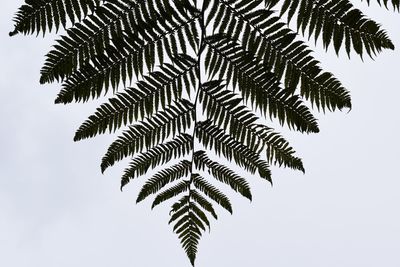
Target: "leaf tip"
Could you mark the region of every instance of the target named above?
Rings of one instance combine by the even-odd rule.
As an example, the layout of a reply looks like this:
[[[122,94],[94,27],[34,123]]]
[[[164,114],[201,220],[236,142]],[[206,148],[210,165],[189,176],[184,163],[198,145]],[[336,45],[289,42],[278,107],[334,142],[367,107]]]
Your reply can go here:
[[[9,32],[9,36],[12,37],[18,34],[18,30],[16,29],[13,31]]]
[[[102,163],[100,167],[101,167],[101,172],[103,175],[108,166],[106,166],[106,165]]]

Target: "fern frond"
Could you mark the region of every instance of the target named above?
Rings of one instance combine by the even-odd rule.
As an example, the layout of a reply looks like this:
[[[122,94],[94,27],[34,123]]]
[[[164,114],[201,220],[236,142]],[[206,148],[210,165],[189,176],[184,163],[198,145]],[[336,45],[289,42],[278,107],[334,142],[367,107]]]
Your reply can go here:
[[[208,226],[209,230],[210,228],[210,223],[206,215],[195,203],[189,201],[188,205],[185,206],[180,209],[174,213],[173,213],[169,222],[169,224],[170,224],[183,216],[184,214],[192,212],[194,213],[196,222],[200,227],[201,229],[205,230],[203,222],[204,223]]]
[[[272,118],[277,118],[282,125],[286,123],[287,127],[303,132],[319,132],[317,121],[307,106],[305,106],[300,97],[280,88],[279,83],[275,77],[264,64],[260,62],[236,43],[223,36],[215,36],[208,37],[207,41],[211,49],[209,51],[209,57],[211,62],[215,58],[222,58],[226,61],[228,66],[226,74],[228,82],[232,78],[234,86],[238,84],[242,96],[253,105],[253,108],[258,110],[265,116]],[[209,70],[210,72],[214,68],[219,68],[214,64]],[[220,69],[224,72],[226,70]]]
[[[229,135],[228,135],[221,129],[211,123],[211,121],[206,121],[204,122],[198,122],[196,126],[195,133],[196,136],[199,140],[206,148],[213,149],[218,156],[223,155],[227,160],[232,161],[232,160],[239,166],[252,173],[254,173],[257,171],[257,167],[256,163],[259,158],[258,151],[254,151],[245,145],[239,142]]]
[[[215,219],[217,217],[211,203],[195,190],[189,188],[191,184],[192,184],[206,195],[232,213],[232,208],[229,200],[224,194],[201,178],[199,174],[192,174],[190,180],[191,181],[184,181],[158,195],[153,203],[153,207],[175,196],[188,191],[188,195],[183,196],[180,200],[172,205],[171,214],[169,224],[174,223],[173,231],[177,233],[182,245],[193,265],[196,257],[198,242],[206,226],[210,229],[210,223],[205,211],[211,213]]]
[[[203,178],[198,174],[193,173],[191,178],[193,185],[207,196],[213,200],[229,212],[232,213],[232,206],[228,197],[220,191],[215,187],[209,183]]]
[[[15,25],[13,31],[9,33],[10,37],[19,33],[26,34],[24,35],[43,32],[41,33],[51,32],[55,28],[57,32],[61,26],[65,29],[68,19],[73,24],[77,21],[81,20],[96,9],[96,8],[101,2],[105,2],[105,0],[25,0],[25,4],[19,8],[14,18]]]
[[[178,219],[182,216],[189,212],[190,210],[190,205],[189,207],[190,202],[188,201],[185,204],[178,209],[170,212],[170,214],[172,214],[170,219],[168,223],[170,224]],[[184,199],[188,200],[188,198],[188,197]],[[180,202],[179,202],[179,204],[184,204]]]
[[[168,0],[26,0],[15,16],[15,29],[9,35],[53,32],[64,28],[64,33],[46,56],[40,79],[40,83],[61,82],[62,86],[55,103],[85,102],[113,91],[113,95],[82,123],[74,137],[75,141],[91,138],[106,132],[113,133],[123,127],[128,126],[108,148],[100,163],[102,172],[127,156],[132,158],[121,179],[121,189],[132,180],[156,168],[155,174],[144,180],[137,197],[137,203],[154,196],[151,208],[172,200],[169,220],[193,266],[196,258],[200,237],[210,226],[211,218],[218,218],[213,205],[217,204],[232,214],[231,200],[217,186],[220,182],[248,199],[253,199],[247,177],[257,176],[272,183],[270,164],[304,171],[303,163],[287,140],[265,124],[265,120],[272,120],[302,133],[319,133],[317,120],[312,113],[312,108],[322,112],[351,107],[350,94],[332,73],[323,71],[306,42],[299,39],[298,34],[320,40],[325,49],[333,47],[338,55],[343,46],[347,53],[367,54],[372,57],[384,49],[393,49],[394,45],[380,25],[368,18],[348,0],[216,0],[210,1]],[[400,10],[400,0],[377,0],[379,5]],[[248,175],[242,174],[223,164],[226,161],[247,171]],[[297,19],[297,32],[292,30],[289,22]]]
[[[172,182],[182,178],[187,177],[191,170],[192,164],[190,161],[184,160],[179,163],[168,168],[161,170],[145,183],[138,195],[136,202],[140,202],[149,196],[149,195],[157,193],[160,190],[165,186]]]
[[[139,1],[127,1],[126,3],[115,1],[106,3],[97,9],[95,14],[103,14],[100,16],[91,16],[75,26],[67,30],[67,35],[61,37],[54,49],[47,54],[45,63],[41,71],[41,83],[50,82],[68,77],[75,71],[90,63],[91,60],[96,60],[96,56],[100,55],[107,52],[111,53],[112,48],[122,51],[132,51],[132,44],[136,50],[143,42],[151,43],[158,39],[156,33],[163,31],[162,27],[158,25],[161,19],[167,22],[179,21],[181,16],[186,17],[185,13],[181,14],[177,13],[176,8],[172,7],[167,1],[164,5],[157,5],[157,10],[154,4],[155,0],[147,1],[141,0]],[[147,17],[143,22],[142,16]],[[148,32],[156,32],[149,35]],[[146,48],[145,54],[149,52]]]
[[[143,175],[151,168],[154,168],[159,165],[168,162],[174,158],[179,158],[189,154],[192,150],[193,141],[193,137],[187,134],[182,134],[177,136],[170,141],[160,144],[154,147],[132,159],[132,160],[129,166],[125,171],[121,179],[121,190],[132,179],[138,176]]]
[[[164,110],[157,113],[153,116],[135,125],[129,127],[129,130],[126,131],[111,144],[102,160],[101,167],[102,171],[113,165],[115,162],[139,152],[145,148],[149,149],[163,140],[170,136],[174,137],[176,134],[180,134],[191,126],[194,110],[194,105],[186,100],[179,101]]]
[[[268,159],[272,162],[287,166],[291,168],[300,170],[304,172],[302,161],[293,155],[295,153],[286,140],[276,134],[269,128],[260,124],[256,124],[257,117],[244,106],[239,105],[241,99],[235,98],[234,93],[223,89],[225,85],[220,85],[219,81],[205,83],[202,87],[199,95],[203,105],[203,109],[208,111],[209,116],[217,125],[223,123],[223,127],[228,130],[233,137],[241,143],[245,144],[255,151],[260,151],[267,145]],[[227,127],[228,123],[231,126]]]
[[[190,199],[190,195],[184,195],[181,199],[173,204],[171,208],[170,215],[173,213],[177,212],[179,210],[187,204],[189,203]]]
[[[242,99],[237,97],[235,94],[227,90],[224,90],[225,86],[221,81],[211,81],[202,85],[199,94],[199,99],[203,105],[203,110],[207,111],[207,118],[212,120],[216,125],[226,130],[235,138],[239,141],[246,144],[255,150],[259,149],[259,144],[251,128],[254,122],[258,120],[257,116],[246,108],[244,105],[240,105]]]
[[[256,126],[257,136],[263,141],[266,146],[267,150],[266,149],[267,158],[270,163],[276,164],[298,170],[305,172],[303,165],[302,160],[294,155],[295,153],[294,149],[290,145],[282,136],[272,130],[267,128],[263,125],[260,124]]]
[[[237,165],[242,167],[246,170],[253,174],[258,171],[260,177],[272,183],[271,174],[269,169],[268,162],[260,158],[259,151],[255,151],[239,141],[238,141],[231,136],[226,134],[225,131],[216,126],[210,121],[205,121],[203,122],[197,123],[195,131],[196,136],[205,147],[214,150],[218,156],[223,155],[226,159],[230,161],[234,160]]]
[[[152,209],[156,206],[180,194],[189,190],[190,182],[188,181],[181,181],[181,182],[174,186],[164,191],[157,195],[155,199],[152,204]]]
[[[145,65],[151,70],[154,65],[156,56],[160,56],[161,50],[165,49],[169,58],[173,57],[179,53],[177,45],[182,46],[186,44],[180,44],[176,33],[182,31],[195,37],[194,28],[199,15],[195,14],[182,21],[176,21],[172,19],[166,23],[162,24],[165,28],[160,26],[160,24],[151,25],[155,35],[147,40],[142,38],[134,33],[127,33],[129,42],[125,43],[124,49],[117,49],[111,46],[106,47],[106,54],[97,55],[93,60],[93,64],[86,64],[80,69],[74,72],[63,84],[63,88],[58,95],[55,102],[65,104],[74,101],[86,101],[90,98],[96,98],[100,96],[103,91],[106,92],[111,88],[116,89],[122,80],[123,83],[128,75],[131,79],[133,72],[137,75],[142,75]]]
[[[206,215],[203,210],[198,207],[195,203],[191,202],[190,205],[190,207],[193,213],[203,222],[207,225],[210,230],[210,223]]]
[[[67,30],[67,35],[61,36],[61,40],[57,40],[58,45],[46,55],[46,60],[42,68],[40,82],[45,83],[61,80],[68,76],[74,71],[85,64],[87,64],[94,55],[103,53],[105,48],[111,43],[111,31],[114,35],[121,36],[123,27],[127,22],[131,11],[133,18],[135,14],[134,9],[139,7],[140,2],[132,1],[109,1],[97,8],[95,14],[101,14],[101,16],[90,16],[81,22],[76,24],[71,28]]]
[[[270,10],[278,4],[281,0],[264,0],[265,6],[267,10]]]
[[[206,169],[208,170],[208,173],[211,173],[213,177],[217,180],[230,186],[234,191],[239,193],[250,200],[252,200],[252,195],[250,191],[250,188],[246,180],[238,175],[232,170],[225,166],[217,162],[211,160],[207,155],[205,151],[196,151],[194,158],[195,167],[203,171]]]
[[[176,223],[174,231],[178,234],[181,241],[182,246],[186,253],[190,261],[193,266],[196,258],[197,250],[198,243],[201,236],[201,232],[199,228],[201,228],[202,224],[200,220],[196,216],[193,212],[189,212],[189,214],[185,216],[179,221]]]
[[[326,49],[332,42],[337,54],[344,43],[346,44],[346,52],[350,55],[351,46],[362,58],[364,49],[370,57],[384,49],[394,49],[394,45],[384,30],[374,21],[365,17],[361,11],[357,9],[347,0],[331,0],[317,1],[303,0],[295,1],[285,0],[282,9],[281,14],[288,11],[288,21],[296,14],[297,16],[297,27],[302,29],[303,35],[307,28],[310,36],[314,35],[316,41],[322,34],[322,43]],[[392,2],[397,9],[399,4],[397,0]],[[387,0],[385,4],[387,7]]]
[[[218,217],[213,207],[212,203],[211,203],[199,193],[195,190],[193,188],[190,192],[190,197],[205,210],[211,214],[215,219],[218,219]]]
[[[167,63],[160,67],[160,71],[152,72],[141,81],[138,82],[136,88],[127,88],[124,92],[119,94],[114,98],[109,99],[109,103],[102,104],[97,110],[94,115],[92,115],[80,126],[75,135],[74,141],[78,141],[84,139],[94,137],[95,135],[105,133],[107,129],[112,132],[120,128],[122,125],[131,124],[139,119],[143,119],[147,116],[151,116],[155,112],[171,104],[173,100],[181,99],[184,84],[187,91],[196,86],[196,81],[194,78],[196,71],[197,62],[192,58],[185,55],[179,55],[172,60],[173,65]]]
[[[271,16],[273,12],[266,10],[244,10],[236,9],[234,4],[224,0],[218,0],[220,4],[219,7],[225,17],[224,20],[231,21],[235,21],[236,29],[234,32],[243,32],[242,36],[238,37],[246,48],[273,70],[274,74],[280,79],[285,73],[285,87],[293,91],[300,82],[300,92],[302,96],[313,103],[319,108],[328,108],[334,110],[337,108],[351,107],[350,96],[348,92],[332,74],[322,71],[319,66],[319,62],[310,55],[311,51],[303,42],[296,40],[296,34],[286,27],[286,23],[282,23],[278,17]],[[220,24],[216,23],[216,28],[222,28]]]

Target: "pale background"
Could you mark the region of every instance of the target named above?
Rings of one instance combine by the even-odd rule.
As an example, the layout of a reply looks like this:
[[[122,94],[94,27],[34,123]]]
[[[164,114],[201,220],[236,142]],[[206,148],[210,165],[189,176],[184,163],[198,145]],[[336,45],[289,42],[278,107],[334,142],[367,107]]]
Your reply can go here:
[[[336,57],[331,48],[327,54],[317,53],[325,69],[333,72],[352,93],[353,109],[350,113],[318,114],[321,133],[309,136],[291,132],[283,133],[290,139],[306,165],[306,175],[288,170],[273,169],[274,183],[273,188],[258,180],[252,183],[254,200],[250,203],[238,197],[234,198],[234,215],[230,216],[221,210],[219,220],[212,222],[211,234],[205,233],[199,246],[197,266],[306,267],[400,267],[400,180],[399,167],[400,135],[399,114],[400,50],[383,52],[375,61],[366,58],[365,62],[354,56],[350,62],[346,56]],[[40,86],[38,82],[40,69],[45,55],[53,42],[51,36],[45,40],[33,36],[8,38],[8,33],[12,28],[12,16],[22,1],[3,1],[1,10],[0,39],[0,128],[0,266],[15,267],[75,267],[190,266],[177,238],[168,224],[168,206],[150,212],[150,202],[135,206],[137,188],[132,184],[122,194],[119,190],[119,178],[124,164],[120,164],[101,175],[99,165],[102,156],[113,137],[108,135],[73,144],[72,138],[75,130],[96,107],[96,103],[85,105],[52,105],[59,86]],[[371,9],[358,1],[353,1],[369,15],[385,26],[396,46],[400,48],[399,14],[380,9],[374,1]]]

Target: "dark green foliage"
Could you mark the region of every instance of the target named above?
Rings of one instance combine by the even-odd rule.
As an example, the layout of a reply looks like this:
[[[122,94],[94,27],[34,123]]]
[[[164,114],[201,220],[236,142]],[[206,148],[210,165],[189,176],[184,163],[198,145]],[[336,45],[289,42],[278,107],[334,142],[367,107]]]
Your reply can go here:
[[[169,200],[173,201],[169,220],[193,266],[201,234],[210,228],[211,218],[218,219],[214,203],[232,214],[233,210],[229,194],[220,188],[221,184],[251,201],[250,177],[260,177],[272,183],[270,164],[287,167],[304,172],[303,163],[287,140],[266,124],[272,120],[290,129],[304,133],[316,133],[320,130],[312,109],[325,112],[351,108],[350,93],[334,75],[323,70],[306,42],[300,40],[299,35],[320,42],[325,49],[332,47],[338,55],[342,49],[348,54],[368,55],[373,57],[384,49],[394,49],[394,45],[379,24],[367,17],[347,0],[211,0],[26,0],[15,16],[15,28],[10,34],[36,34],[62,30],[62,34],[46,57],[41,73],[40,83],[62,82],[62,88],[56,99],[56,103],[86,102],[112,91],[113,95],[92,114],[77,130],[73,140],[78,141],[108,132],[113,133],[127,127],[109,147],[101,163],[102,172],[127,156],[133,158],[121,178],[121,189],[140,176],[145,180],[137,198],[140,202],[153,196],[152,208]],[[377,0],[377,4],[400,11],[400,0]]]
[[[106,154],[103,158],[101,166],[103,172],[108,167],[113,165],[117,161],[146,149],[147,150],[163,141],[170,136],[174,137],[174,136],[183,132],[190,128],[194,116],[195,108],[188,100],[181,100],[159,112],[149,118],[142,121],[140,123],[129,126],[129,129],[120,136],[110,146]]]
[[[157,192],[162,188],[174,181],[187,176],[191,170],[191,161],[184,160],[178,164],[166,169],[162,170],[156,174],[153,178],[149,179],[146,183],[142,188],[138,196],[137,201],[138,202],[142,201],[148,196]]]
[[[68,20],[73,24],[78,21],[80,21],[94,11],[100,2],[108,2],[105,0],[27,0],[25,4],[20,7],[14,19],[15,25],[14,31],[10,32],[10,36],[20,33],[29,34],[42,32],[44,35],[47,31],[50,32],[54,29],[58,31],[60,27],[66,28]]]
[[[205,151],[195,151],[194,161],[195,165],[198,169],[202,170],[208,169],[214,178],[220,182],[228,184],[234,191],[238,192],[242,195],[250,200],[252,199],[252,194],[251,196],[250,188],[245,178],[241,177],[232,170],[225,166],[208,158],[208,157]]]
[[[184,55],[178,55],[172,59],[173,65],[166,63],[160,67],[160,71],[151,72],[148,76],[143,77],[143,79],[137,82],[136,88],[127,87],[124,92],[119,94],[114,98],[109,99],[109,102],[104,104],[77,130],[74,140],[77,141],[87,138],[93,137],[98,134],[104,133],[107,129],[111,132],[119,129],[122,125],[131,124],[135,121],[143,119],[147,116],[151,116],[154,112],[171,104],[173,100],[177,100],[181,98],[184,84],[186,88],[197,86],[195,77],[196,73],[197,63],[194,59]]]
[[[365,17],[361,11],[354,8],[352,4],[347,0],[325,0],[321,1],[299,0],[294,1],[290,0],[285,0],[280,14],[287,12],[289,22],[295,14],[297,17],[297,29],[302,31],[303,35],[307,28],[309,36],[314,35],[316,41],[321,36],[324,47],[328,47],[332,42],[337,54],[344,43],[347,52],[350,56],[350,49],[353,48],[356,53],[362,56],[364,51],[370,56],[374,55],[379,52],[384,48],[394,49],[394,45],[390,40],[387,35],[376,22]],[[393,5],[398,8],[399,1],[392,1]],[[387,6],[387,0],[383,3]]]
[[[180,158],[191,153],[192,149],[193,141],[193,137],[187,134],[183,134],[176,137],[170,141],[160,144],[142,153],[136,157],[132,159],[130,166],[126,169],[124,174],[121,180],[121,190],[129,181],[137,176],[143,175],[151,168],[155,168],[156,166],[164,164],[174,158]]]

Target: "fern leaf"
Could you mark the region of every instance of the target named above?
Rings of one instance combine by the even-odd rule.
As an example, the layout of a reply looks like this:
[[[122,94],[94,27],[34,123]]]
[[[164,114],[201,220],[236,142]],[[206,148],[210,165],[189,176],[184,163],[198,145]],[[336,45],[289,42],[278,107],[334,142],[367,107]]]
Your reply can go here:
[[[193,137],[187,134],[182,134],[177,136],[170,141],[160,144],[154,147],[132,159],[129,167],[125,171],[121,179],[121,189],[132,179],[138,176],[143,175],[151,168],[154,168],[159,165],[170,161],[171,159],[183,157],[191,152],[193,143]]]
[[[232,206],[227,196],[225,195],[199,175],[200,174],[192,174],[192,180],[194,185],[198,190],[202,191],[205,195],[209,197],[217,203],[222,207],[231,213],[232,213]]]
[[[95,9],[104,0],[29,0],[25,0],[25,4],[19,8],[14,18],[15,26],[13,31],[8,35],[13,36],[19,33],[26,34],[41,33],[51,32],[55,28],[57,33],[60,27],[65,28],[68,20],[73,24],[89,14],[89,12],[93,12]]]
[[[184,195],[181,199],[173,204],[171,208],[170,214],[171,216],[171,214],[176,212],[189,203],[190,199],[190,195]]]
[[[304,30],[308,27],[309,35],[313,34],[316,41],[322,31],[322,43],[327,49],[334,39],[334,47],[338,54],[343,42],[352,42],[354,51],[362,57],[364,49],[370,57],[384,49],[394,49],[394,45],[387,35],[385,31],[381,29],[379,25],[374,21],[365,17],[361,11],[357,9],[347,0],[336,0],[315,2],[307,0],[301,0],[301,5],[294,6],[297,1],[292,1],[290,7],[293,13],[297,12],[297,27]],[[394,7],[398,9],[400,4],[396,1],[392,2]],[[348,48],[347,52],[350,56],[350,51]],[[289,14],[289,20],[292,17]],[[387,8],[387,0],[385,4]]]
[[[150,179],[147,181],[140,191],[136,201],[137,203],[145,199],[151,194],[155,194],[165,186],[172,182],[177,180],[183,177],[187,177],[191,170],[192,164],[188,160],[184,160],[179,163],[169,168],[162,170],[156,174]]]
[[[222,154],[226,159],[230,161],[234,160],[237,165],[254,174],[257,170],[257,162],[259,158],[258,153],[225,133],[222,129],[218,128],[209,121],[203,122],[198,122],[196,126],[195,132],[196,136],[203,145],[207,148],[213,149],[219,157]]]
[[[190,197],[197,203],[205,210],[211,214],[215,219],[218,219],[218,217],[214,209],[212,204],[205,198],[199,193],[195,190],[192,189],[190,192]]]
[[[190,203],[190,207],[193,213],[203,222],[207,225],[210,230],[210,223],[206,215],[203,210],[199,208],[194,202]]]
[[[253,199],[247,177],[256,176],[272,183],[270,164],[304,171],[303,163],[287,140],[264,123],[264,119],[270,119],[302,133],[319,133],[318,121],[311,112],[312,108],[323,112],[352,107],[349,91],[331,73],[323,71],[308,45],[298,38],[298,34],[320,40],[325,49],[332,47],[338,55],[343,48],[348,53],[373,56],[385,49],[393,49],[394,45],[380,25],[367,17],[347,0],[224,0],[202,1],[179,0],[26,0],[15,16],[15,28],[9,35],[56,32],[63,28],[63,33],[46,56],[40,79],[40,83],[61,82],[62,86],[55,103],[85,102],[113,91],[113,96],[98,108],[77,130],[73,140],[78,141],[108,132],[113,133],[123,127],[128,126],[108,148],[101,162],[101,172],[126,157],[131,157],[131,162],[122,175],[121,189],[132,180],[156,168],[155,174],[145,180],[137,197],[139,203],[154,194],[152,208],[172,200],[169,221],[190,261],[194,265],[201,236],[210,226],[212,218],[218,219],[213,204],[217,204],[232,214],[231,200],[217,186],[222,183],[248,199]],[[377,4],[400,11],[400,0],[377,0]],[[250,173],[246,176],[241,175],[228,166],[233,164]],[[296,21],[295,30],[290,29],[292,20]],[[227,160],[230,164],[224,165],[222,160]]]
[[[237,22],[237,32],[244,32],[240,39],[246,47],[268,66],[272,67],[275,74],[280,79],[286,71],[285,87],[290,88],[291,92],[296,87],[298,83],[301,83],[300,90],[301,95],[315,104],[319,108],[340,109],[351,106],[349,93],[333,75],[326,72],[322,72],[318,62],[310,55],[311,51],[302,41],[296,41],[296,34],[286,27],[286,23],[281,23],[279,18],[271,16],[272,12],[268,10],[260,10],[244,12],[235,8],[234,4],[224,0],[218,0],[220,4],[220,8],[223,9],[224,15]]]
[[[89,117],[79,128],[75,134],[74,141],[78,141],[84,139],[94,137],[95,135],[105,133],[107,129],[112,132],[120,128],[122,125],[131,124],[139,119],[143,119],[147,116],[151,116],[160,109],[171,104],[173,100],[181,99],[182,93],[182,89],[179,85],[186,83],[185,87],[196,87],[195,81],[191,80],[192,83],[187,83],[191,78],[196,70],[197,62],[192,58],[180,55],[173,59],[173,65],[169,64],[165,64],[160,67],[160,71],[153,72],[137,83],[137,88],[127,88],[125,92],[118,94],[115,98],[111,98],[108,103],[101,105],[94,114]]]
[[[221,84],[221,81],[212,81],[204,84],[201,88],[199,94],[199,99],[203,105],[203,110],[207,110],[207,117],[213,121],[216,125],[228,131],[234,137],[241,142],[246,144],[254,149],[257,149],[259,145],[256,138],[251,131],[251,127],[254,122],[257,121],[258,117],[250,111],[244,105],[239,105],[243,99],[237,98],[235,94],[227,90],[223,90],[225,85]]]
[[[193,213],[189,213],[189,215],[182,218],[181,222],[186,222],[178,229],[176,231],[177,234],[180,234],[179,238],[180,236],[182,246],[186,253],[190,261],[193,266],[195,261],[197,252],[197,248],[201,234],[201,232],[198,225],[199,220],[197,219]]]
[[[137,75],[141,75],[145,66],[144,59],[146,54],[150,51],[156,51],[155,46],[163,46],[166,50],[169,57],[172,58],[178,53],[177,49],[170,46],[170,41],[175,40],[177,31],[182,31],[186,28],[191,28],[191,24],[195,23],[199,15],[195,14],[183,21],[176,22],[175,20],[170,20],[165,29],[160,26],[152,27],[158,33],[154,38],[142,40],[142,38],[133,33],[129,33],[129,41],[122,51],[110,46],[106,48],[107,54],[98,55],[93,59],[93,64],[86,64],[80,69],[74,72],[63,84],[63,88],[58,95],[55,102],[65,104],[74,101],[86,101],[90,99],[99,97],[103,91],[107,92],[111,88],[116,89],[121,81],[122,74],[131,73],[135,72]],[[151,60],[149,65],[150,69],[154,64],[155,60]],[[157,56],[153,54],[153,59]]]
[[[169,136],[173,137],[177,134],[184,132],[191,125],[194,109],[193,104],[186,100],[179,101],[164,110],[157,113],[148,119],[137,124],[129,127],[129,130],[125,131],[118,139],[111,144],[101,163],[101,168],[103,172],[107,168],[125,157],[133,155],[145,148],[149,150],[152,146],[156,145]]]
[[[168,200],[188,190],[189,188],[189,184],[191,184],[187,181],[181,181],[181,182],[174,186],[164,191],[157,195],[152,205],[152,209],[156,206],[167,200]]]
[[[267,158],[270,163],[277,164],[280,166],[284,165],[283,166],[302,171],[304,173],[305,171],[303,165],[302,160],[294,155],[295,153],[294,149],[290,145],[284,138],[277,133],[267,128],[263,125],[259,125],[255,128],[257,129],[257,134],[262,141],[266,144],[267,150],[266,149]]]
[[[42,68],[40,82],[45,83],[61,80],[71,75],[73,71],[88,63],[93,56],[97,54],[102,54],[107,46],[111,44],[110,33],[115,31],[119,31],[117,35],[122,35],[122,28],[120,24],[126,23],[122,18],[128,15],[134,8],[138,6],[140,2],[128,1],[109,1],[96,9],[96,14],[101,14],[101,16],[90,16],[84,19],[81,23],[77,23],[74,27],[67,30],[67,35],[61,37],[54,49],[49,52],[46,56],[46,60]]]
[[[265,66],[252,56],[247,53],[237,44],[222,36],[212,36],[207,39],[210,48],[210,58],[216,57],[220,57],[225,59],[230,67],[227,75],[233,75],[233,85],[238,84],[243,97],[247,100],[250,100],[255,109],[258,109],[264,115],[268,115],[272,118],[278,118],[280,123],[302,132],[319,132],[317,121],[309,110],[303,103],[299,97],[281,89],[278,82],[275,77]]]
[[[238,175],[232,170],[227,167],[216,162],[208,158],[205,151],[197,151],[195,154],[194,161],[197,168],[204,171],[207,167],[209,173],[211,172],[212,176],[217,180],[228,185],[235,191],[239,193],[250,200],[252,199],[252,195],[250,191],[250,188],[246,180]]]
[[[262,150],[265,144],[268,148],[269,160],[272,162],[276,155],[275,163],[283,164],[289,167],[300,170],[304,172],[304,169],[301,160],[293,156],[294,152],[286,140],[281,137],[277,140],[273,138],[277,135],[269,128],[260,124],[255,124],[257,117],[246,109],[247,108],[238,104],[237,100],[241,101],[240,99],[234,98],[234,94],[231,92],[223,89],[224,85],[220,86],[220,82],[210,82],[203,85],[199,95],[203,103],[204,110],[207,110],[211,117],[217,125],[223,123],[224,129],[228,128],[231,135],[240,142],[247,145],[253,150]],[[216,98],[218,100],[215,101],[206,98]],[[203,92],[209,96],[207,97],[203,96]],[[230,124],[229,129],[227,126],[228,122]]]

